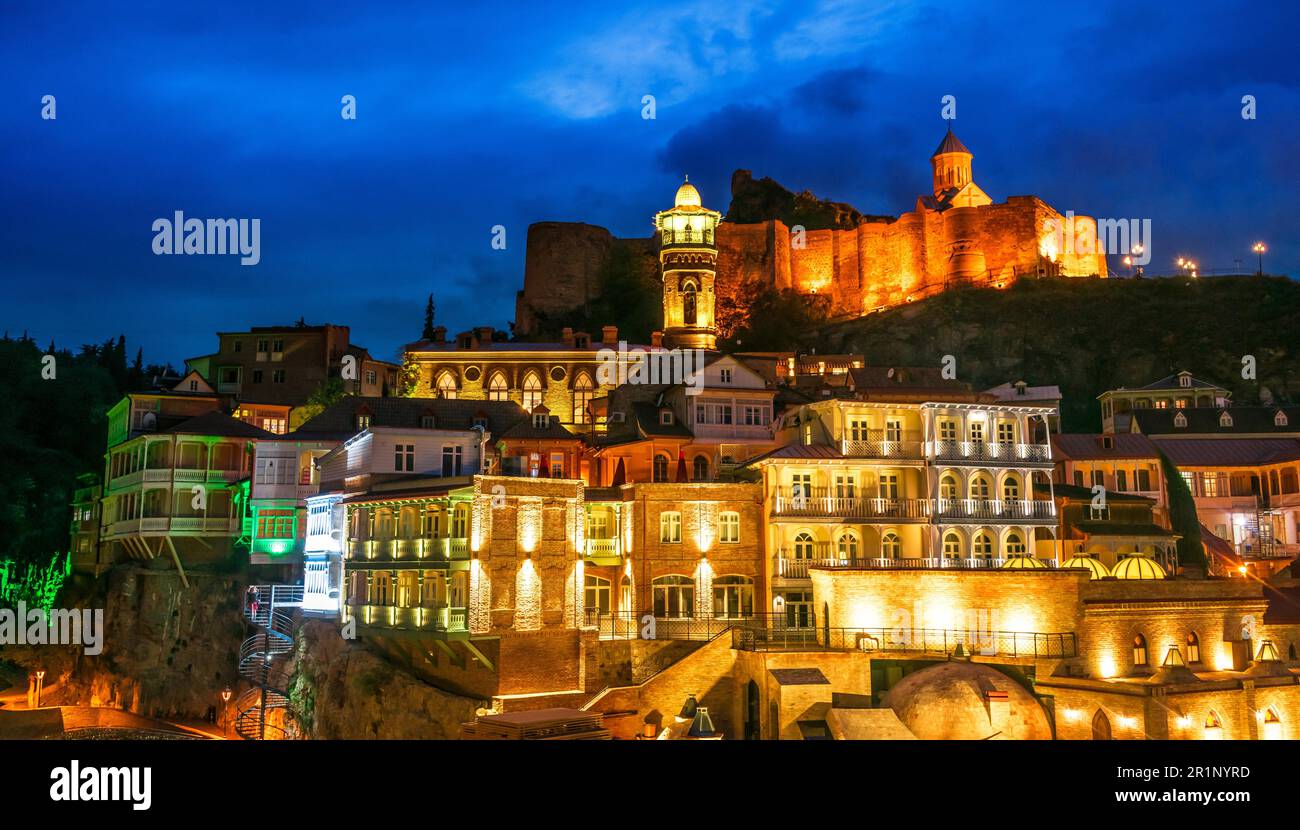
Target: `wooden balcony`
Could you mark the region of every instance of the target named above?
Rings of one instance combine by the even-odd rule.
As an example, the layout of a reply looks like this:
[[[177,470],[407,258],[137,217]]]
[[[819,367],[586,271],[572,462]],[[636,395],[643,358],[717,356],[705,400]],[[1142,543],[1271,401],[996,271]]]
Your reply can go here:
[[[920,433],[906,431],[894,432],[883,430],[860,431],[850,433],[841,439],[840,446],[841,454],[847,457],[892,459],[922,461],[924,445]]]
[[[930,516],[930,499],[900,498],[872,498],[856,496],[850,497],[831,495],[831,491],[814,489],[811,495],[801,495],[777,494],[771,515],[775,518],[809,518],[852,519],[868,521],[923,521]]]
[[[1050,444],[1040,444],[957,441],[938,440],[930,442],[929,454],[933,459],[957,464],[971,464],[1001,466],[1016,466],[1024,464],[1051,465]]]
[[[468,562],[470,558],[468,539],[464,537],[444,537],[438,538],[418,537],[420,538],[348,539],[348,558],[354,560],[404,561],[425,563],[430,567],[437,567],[459,562]]]
[[[602,565],[618,565],[622,563],[620,539],[615,538],[586,538],[585,543],[585,558],[593,564]]]
[[[352,615],[356,618],[359,625],[377,629],[389,629],[437,635],[469,635],[467,608],[443,606],[439,607],[407,606],[355,603],[349,600],[347,604]]]
[[[1057,517],[1053,501],[1044,499],[997,500],[986,499],[937,499],[933,518],[936,523],[964,523],[968,522],[1002,524],[1032,523],[1037,524],[1054,524]]]

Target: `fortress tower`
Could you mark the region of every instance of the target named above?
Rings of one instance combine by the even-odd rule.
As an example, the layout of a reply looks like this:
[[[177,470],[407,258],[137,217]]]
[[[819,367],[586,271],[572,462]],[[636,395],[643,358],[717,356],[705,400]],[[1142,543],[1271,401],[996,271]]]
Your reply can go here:
[[[664,346],[670,348],[699,348],[713,350],[716,346],[715,303],[715,276],[717,256],[715,233],[722,214],[703,207],[697,189],[686,180],[677,190],[674,207],[655,214],[655,225],[659,233],[661,274],[663,282]]]

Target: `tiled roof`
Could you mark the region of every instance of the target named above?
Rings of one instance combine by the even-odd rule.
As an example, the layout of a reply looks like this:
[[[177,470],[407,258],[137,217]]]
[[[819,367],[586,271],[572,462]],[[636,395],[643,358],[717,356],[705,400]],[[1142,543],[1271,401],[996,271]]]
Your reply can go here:
[[[755,457],[749,460],[745,466],[751,466],[765,459],[836,459],[844,457],[837,447],[823,444],[812,444],[792,443]]]
[[[1058,498],[1090,502],[1094,496],[1091,488],[1067,484],[1057,483],[1049,484],[1042,482],[1034,483],[1035,492],[1045,495],[1052,492]],[[1138,494],[1107,490],[1106,495],[1107,500],[1111,502],[1142,503],[1155,504],[1155,500]]]
[[[659,424],[659,417],[660,407],[650,403],[633,403],[633,412],[637,426],[641,433],[646,436],[671,437],[693,437],[691,431],[685,426],[679,423],[675,415],[672,424]]]
[[[433,415],[435,429],[472,429],[475,418],[486,417],[488,430],[496,438],[530,416],[513,401],[491,401],[456,399],[346,396],[301,426],[291,436],[313,438],[323,435],[348,436],[358,433],[356,426],[358,412],[363,406],[372,426],[419,429],[423,415]]]
[[[166,433],[270,440],[279,438],[279,436],[218,411],[212,411],[185,420],[161,430]]]
[[[1176,466],[1246,467],[1300,460],[1300,440],[1291,438],[1177,439],[1156,437],[1153,441]]]
[[[950,128],[933,155],[935,156],[947,153],[963,153],[970,154],[970,152],[966,147],[955,135]]]
[[[1300,406],[1287,405],[1283,406],[1234,406],[1225,408],[1207,407],[1180,409],[1137,409],[1130,412],[1140,432],[1151,435],[1215,434],[1264,434],[1269,433],[1292,434],[1300,433]],[[1186,420],[1186,427],[1176,426],[1175,421],[1180,413]],[[1278,425],[1275,421],[1278,411],[1283,412],[1285,423]],[[1221,423],[1225,411],[1230,416],[1231,424]]]
[[[1021,402],[1025,404],[1037,401],[1050,401],[1059,402],[1063,396],[1058,385],[1024,386],[1024,394],[1020,394],[1020,390],[1013,383],[1009,382],[984,390],[984,394],[995,396],[1000,401],[1010,403]]]
[[[1060,460],[1146,459],[1158,458],[1158,448],[1145,434],[1121,433],[1111,435],[1081,434],[1054,434],[1050,436],[1053,458]],[[1106,448],[1103,443],[1104,438],[1111,439],[1112,448]]]
[[[1175,537],[1174,533],[1153,523],[1094,522],[1085,521],[1072,523],[1072,527],[1091,536]]]
[[[1183,386],[1179,380],[1179,372],[1162,378],[1158,380],[1136,388],[1138,390],[1190,389],[1222,389],[1218,385],[1197,379],[1194,377],[1190,378],[1190,386]],[[1121,391],[1136,391],[1121,387]]]

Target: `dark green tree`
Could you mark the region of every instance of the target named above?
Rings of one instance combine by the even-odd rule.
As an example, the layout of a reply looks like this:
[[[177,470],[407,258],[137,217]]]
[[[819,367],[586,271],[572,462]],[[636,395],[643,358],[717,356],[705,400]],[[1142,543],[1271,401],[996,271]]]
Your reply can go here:
[[[434,324],[436,308],[434,301],[433,294],[429,293],[424,314],[424,322],[422,335],[422,339],[427,340],[432,340],[434,336]]]
[[[1163,475],[1166,479],[1169,502],[1170,524],[1173,531],[1181,536],[1177,543],[1178,559],[1180,565],[1206,569],[1207,565],[1201,534],[1201,527],[1194,500],[1186,482],[1175,466],[1162,451],[1160,456]]]

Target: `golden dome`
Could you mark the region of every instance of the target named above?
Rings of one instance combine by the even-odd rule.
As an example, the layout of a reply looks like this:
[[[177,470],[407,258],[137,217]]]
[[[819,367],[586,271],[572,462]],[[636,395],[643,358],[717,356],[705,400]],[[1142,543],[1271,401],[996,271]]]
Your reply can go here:
[[[1088,556],[1076,555],[1063,563],[1061,567],[1066,569],[1075,568],[1085,569],[1089,571],[1091,580],[1101,579],[1111,575],[1109,569],[1097,559]]]
[[[1163,567],[1153,559],[1147,556],[1134,553],[1120,560],[1113,569],[1112,574],[1116,579],[1134,579],[1141,580],[1164,579],[1168,576]]]
[[[1003,569],[1043,569],[1047,567],[1044,563],[1030,555],[1015,555],[1008,558],[1005,563],[1000,567]]]
[[[688,179],[678,188],[675,198],[675,207],[701,207],[702,203],[700,195],[694,185],[690,184]]]

